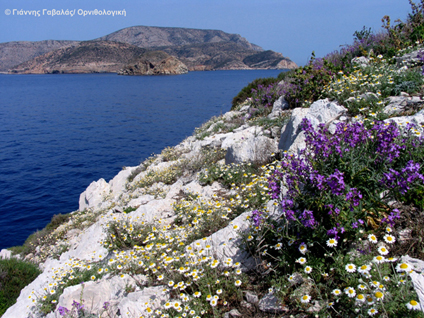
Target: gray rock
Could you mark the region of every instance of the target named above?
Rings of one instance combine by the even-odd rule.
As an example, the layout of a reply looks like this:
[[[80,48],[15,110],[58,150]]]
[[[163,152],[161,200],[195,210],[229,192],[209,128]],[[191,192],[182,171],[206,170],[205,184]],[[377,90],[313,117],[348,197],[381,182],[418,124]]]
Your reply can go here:
[[[406,106],[408,102],[407,97],[401,96],[391,96],[386,99],[389,103],[388,104],[383,110],[383,112],[390,115],[395,114],[397,114],[404,111]]]
[[[263,297],[259,302],[259,308],[262,312],[276,314],[280,314],[285,312],[289,310],[283,306],[279,299],[273,294],[269,293]]]
[[[307,312],[314,313],[321,311],[324,306],[324,304],[319,302],[315,300],[311,306],[307,309]]]
[[[259,299],[257,295],[257,294],[254,293],[249,291],[246,291],[245,294],[246,301],[252,304],[257,305],[259,303]]]
[[[418,65],[422,65],[422,63],[419,57],[418,56],[424,52],[424,51],[420,49],[421,50],[417,50],[410,53],[404,54],[403,56],[399,57],[396,58],[397,63],[399,66],[402,65],[411,65],[413,66]]]
[[[225,159],[226,164],[236,163],[251,162],[255,162],[262,163],[268,160],[271,156],[271,154],[277,152],[277,145],[274,139],[269,138],[264,136],[258,136],[252,138],[246,139],[239,143],[236,143],[228,147]]]
[[[249,310],[253,311],[255,310],[255,306],[251,304],[246,301],[245,302],[244,300],[240,302],[240,306]]]
[[[284,96],[281,96],[274,102],[273,107],[271,112],[268,116],[268,118],[276,118],[280,116],[281,116],[283,110],[289,109],[289,103],[286,101]]]
[[[146,312],[147,306],[144,304],[148,303],[148,306],[153,310],[157,309],[169,299],[169,294],[163,291],[166,289],[164,286],[157,286],[153,287],[145,287],[142,291],[130,293],[127,297],[123,298],[120,302],[117,307],[120,311],[122,318],[130,318],[137,317],[141,315],[146,315],[146,317],[151,316]]]

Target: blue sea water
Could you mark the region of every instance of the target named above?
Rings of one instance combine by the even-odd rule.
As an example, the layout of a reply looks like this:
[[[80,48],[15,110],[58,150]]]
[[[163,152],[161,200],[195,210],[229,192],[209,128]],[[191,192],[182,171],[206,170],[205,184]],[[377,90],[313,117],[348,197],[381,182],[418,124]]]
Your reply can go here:
[[[139,76],[131,77],[108,74],[42,75],[10,75],[0,74],[0,234],[0,249],[22,244],[29,235],[45,226],[54,214],[67,213],[77,210],[79,196],[92,181],[102,178],[109,182],[124,166],[135,166],[154,153],[159,153],[164,147],[176,145],[186,137],[192,135],[194,128],[199,126],[213,116],[230,111],[232,99],[243,87],[256,78],[261,77],[277,76],[281,71],[275,70],[193,72],[177,76]]]

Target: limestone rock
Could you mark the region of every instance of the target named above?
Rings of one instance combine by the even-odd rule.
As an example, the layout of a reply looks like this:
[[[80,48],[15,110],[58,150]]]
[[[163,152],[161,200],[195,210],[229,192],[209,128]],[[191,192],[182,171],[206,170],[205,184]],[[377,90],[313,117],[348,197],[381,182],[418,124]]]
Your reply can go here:
[[[305,138],[300,126],[303,118],[308,118],[315,129],[321,123],[325,124],[329,123],[346,112],[346,109],[334,102],[330,102],[327,98],[323,100],[318,100],[311,105],[309,109],[305,108],[297,108],[293,110],[292,115],[288,123],[283,127],[278,148],[284,151],[287,151],[291,153],[297,153],[302,149],[306,147]]]
[[[226,313],[225,313],[223,317],[226,318],[231,318],[242,317],[242,314],[236,309],[232,309],[232,310]]]
[[[138,317],[143,314],[145,314],[149,317],[146,310],[149,306],[153,311],[162,305],[169,299],[169,295],[164,292],[165,286],[156,286],[154,287],[147,287],[140,291],[131,293],[126,297],[121,300],[117,307],[120,311],[122,318],[129,318]],[[148,303],[148,306],[145,304]]]
[[[99,242],[105,239],[105,235],[102,224],[99,222],[97,222],[92,225],[86,229],[79,235],[73,239],[72,244],[69,250],[61,255],[60,258],[61,261],[65,261],[72,257],[87,260],[96,260],[96,261],[104,259],[107,256],[108,252]]]
[[[280,314],[285,312],[288,311],[281,303],[279,299],[272,293],[267,293],[259,302],[259,308],[262,312],[276,314]]]
[[[394,121],[399,125],[405,128],[408,123],[413,124],[416,126],[414,127],[418,132],[422,134],[423,133],[424,121],[424,109],[412,116],[393,117],[385,120],[383,121],[388,122]]]
[[[109,184],[102,178],[97,181],[93,181],[87,188],[80,196],[79,203],[79,210],[82,211],[86,209],[95,208],[93,209],[99,208],[102,204],[106,196],[110,194],[111,189]]]
[[[228,258],[232,258],[234,263],[239,261],[244,269],[252,269],[256,264],[254,259],[250,256],[251,255],[239,247],[242,241],[238,233],[248,230],[249,222],[247,218],[252,212],[245,212],[236,218],[226,227],[214,233],[210,236],[196,241],[189,245],[194,249],[204,249],[206,245],[212,245],[211,254],[222,263]]]
[[[10,250],[4,249],[3,248],[0,252],[0,259],[10,259],[12,254]]]
[[[137,167],[128,167],[125,169],[120,171],[109,183],[111,193],[113,196],[117,196],[122,193],[125,189],[125,186],[128,181],[128,177],[130,176],[133,171],[137,169]]]
[[[271,156],[271,154],[277,152],[277,145],[274,139],[269,138],[264,136],[259,136],[251,138],[242,141],[242,142],[231,145],[227,150],[225,161],[226,164],[236,163],[251,162],[255,162],[262,163],[268,160]]]
[[[419,56],[422,55],[423,55],[422,50],[417,50],[410,53],[404,54],[403,56],[399,57],[396,58],[397,64],[400,65],[411,65],[413,66],[422,64],[421,60]]]
[[[273,107],[271,112],[268,116],[268,118],[276,118],[280,116],[281,116],[283,110],[285,110],[289,108],[289,103],[286,101],[284,96],[281,96],[274,102]]]
[[[248,291],[246,291],[245,294],[246,301],[252,304],[257,305],[259,303],[259,299],[257,295],[255,293]]]
[[[222,148],[226,150],[227,149],[234,144],[243,142],[243,141],[253,137],[258,136],[262,134],[262,127],[257,127],[255,126],[247,128],[243,126],[233,131],[235,132],[233,133],[229,133],[223,141],[221,147]]]

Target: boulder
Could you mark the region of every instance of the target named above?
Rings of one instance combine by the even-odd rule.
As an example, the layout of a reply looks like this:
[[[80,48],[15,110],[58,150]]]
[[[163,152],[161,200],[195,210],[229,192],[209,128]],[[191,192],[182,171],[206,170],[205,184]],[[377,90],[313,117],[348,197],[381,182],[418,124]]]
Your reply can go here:
[[[323,100],[319,100],[315,102],[308,108],[297,108],[293,110],[290,120],[282,129],[281,136],[278,148],[284,151],[288,151],[290,153],[297,153],[306,147],[304,134],[301,130],[300,124],[304,118],[308,118],[315,129],[320,124],[327,124],[336,119],[347,111],[344,107],[334,102],[330,102],[327,98]]]
[[[271,112],[268,116],[268,118],[277,118],[282,115],[283,110],[289,109],[289,103],[286,101],[284,96],[281,96],[274,102],[273,107]]]
[[[257,127],[255,126],[247,128],[243,126],[233,131],[235,133],[231,133],[226,136],[226,137],[222,142],[221,148],[226,149],[235,144],[240,143],[247,139],[261,135],[262,135],[262,127]]]
[[[80,196],[79,203],[79,210],[82,211],[88,209],[96,209],[100,207],[104,201],[105,198],[110,194],[111,188],[109,184],[102,178],[97,181],[93,181],[87,188]]]
[[[225,158],[225,164],[249,162],[254,162],[261,163],[265,162],[270,158],[272,153],[275,153],[278,149],[277,144],[275,140],[264,136],[258,136],[252,138],[246,139],[239,143],[236,143],[227,148],[227,152]]]

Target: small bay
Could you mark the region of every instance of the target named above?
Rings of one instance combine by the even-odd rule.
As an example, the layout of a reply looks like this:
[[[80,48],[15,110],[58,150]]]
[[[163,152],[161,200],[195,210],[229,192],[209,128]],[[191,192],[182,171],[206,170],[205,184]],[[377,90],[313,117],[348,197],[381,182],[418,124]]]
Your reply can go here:
[[[243,70],[234,71],[193,72],[177,76],[118,76],[114,74],[18,75],[0,75],[0,230],[3,234],[0,238],[0,249],[22,244],[30,234],[43,228],[55,214],[77,211],[79,196],[91,182],[103,178],[108,182],[125,166],[135,166],[154,153],[158,153],[167,146],[174,146],[193,133],[194,129],[212,117],[230,111],[232,98],[246,85],[256,78],[276,76],[282,71],[276,70]]]

